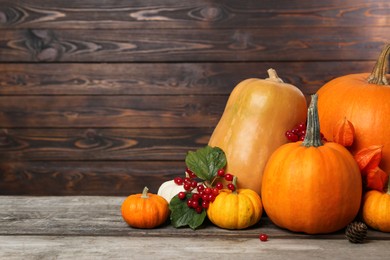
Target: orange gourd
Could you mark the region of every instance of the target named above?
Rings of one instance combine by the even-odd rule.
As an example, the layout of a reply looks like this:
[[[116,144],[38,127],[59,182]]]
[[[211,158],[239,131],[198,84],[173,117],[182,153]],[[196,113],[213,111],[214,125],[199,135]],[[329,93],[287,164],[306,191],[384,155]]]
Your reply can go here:
[[[260,196],[255,191],[248,189],[240,189],[232,191],[227,189],[222,189],[213,202],[210,202],[207,212],[207,216],[212,223],[219,227],[227,229],[244,229],[258,223],[262,214],[262,204]],[[236,184],[236,178],[235,176],[234,185]]]
[[[299,123],[306,120],[306,112],[307,106],[305,97],[297,87],[283,82],[277,75],[274,69],[268,70],[269,78],[265,79],[259,79],[253,78],[244,80],[237,85],[232,92],[227,102],[224,112],[209,141],[211,147],[219,147],[226,153],[227,161],[226,172],[232,173],[238,177],[238,188],[250,188],[260,194],[261,188],[261,183],[264,167],[271,153],[281,145],[287,142],[285,135],[286,130],[290,129]]]
[[[318,90],[318,106],[321,129],[323,133],[328,140],[332,140],[332,134],[337,122],[345,117],[353,124],[355,131],[355,138],[350,150],[353,154],[362,149],[374,145],[383,145],[383,157],[380,167],[386,172],[390,172],[390,102],[390,87],[388,81],[387,66],[390,50],[390,43],[383,50],[371,74],[367,73],[355,74],[348,75],[331,80]]]
[[[300,141],[283,145],[272,154],[266,166],[263,177],[262,198],[263,206],[268,216],[276,225],[293,231],[313,234],[334,232],[347,226],[356,216],[360,208],[362,189],[361,175],[357,164],[350,152],[342,145],[332,142],[321,143],[321,138],[317,110],[317,96],[313,94],[308,114],[307,130],[304,141]]]
[[[364,196],[362,210],[362,216],[365,223],[372,228],[379,230],[383,232],[390,232],[390,181],[388,184],[387,193],[375,190],[368,191]]]
[[[143,190],[142,194],[134,194],[127,197],[122,204],[121,209],[121,213],[123,218],[127,224],[133,227],[138,228],[154,228],[164,223],[167,219],[170,213],[168,203],[164,198],[156,194],[148,193],[148,189],[146,186]]]

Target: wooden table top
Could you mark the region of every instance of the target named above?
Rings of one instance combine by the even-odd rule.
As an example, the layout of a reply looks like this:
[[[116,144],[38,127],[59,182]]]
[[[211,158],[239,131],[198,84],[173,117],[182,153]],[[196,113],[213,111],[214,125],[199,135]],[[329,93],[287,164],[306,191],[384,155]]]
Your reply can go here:
[[[274,225],[265,217],[255,226],[249,229],[232,231],[221,229],[209,224],[195,231],[188,228],[175,229],[168,223],[156,229],[135,229],[128,226],[122,219],[120,212],[120,207],[125,197],[80,196],[44,197],[14,196],[0,196],[0,259],[144,259],[175,259],[179,258],[194,259],[309,259],[317,258],[322,259],[389,259],[390,249],[390,234],[369,230],[366,243],[360,244],[354,244],[345,239],[343,231],[325,235],[309,235],[290,232],[279,228]],[[260,242],[258,237],[260,233],[266,233],[269,237],[268,242]]]

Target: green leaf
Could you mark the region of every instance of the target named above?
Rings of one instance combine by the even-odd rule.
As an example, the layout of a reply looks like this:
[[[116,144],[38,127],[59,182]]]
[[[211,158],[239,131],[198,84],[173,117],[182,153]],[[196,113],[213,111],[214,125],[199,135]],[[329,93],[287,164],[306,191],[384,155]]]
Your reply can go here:
[[[169,207],[171,211],[170,219],[172,225],[176,228],[187,226],[193,229],[195,229],[202,225],[206,217],[206,211],[204,210],[199,214],[193,209],[187,206],[186,200],[180,200],[177,195],[172,198],[170,202]],[[187,194],[187,199],[189,199],[193,194]]]
[[[217,175],[217,171],[222,168],[226,166],[226,157],[224,151],[218,147],[211,147],[207,145],[203,148],[199,149],[194,152],[193,151],[189,151],[185,159],[185,162],[188,168],[197,175],[197,177],[201,179],[210,181]]]

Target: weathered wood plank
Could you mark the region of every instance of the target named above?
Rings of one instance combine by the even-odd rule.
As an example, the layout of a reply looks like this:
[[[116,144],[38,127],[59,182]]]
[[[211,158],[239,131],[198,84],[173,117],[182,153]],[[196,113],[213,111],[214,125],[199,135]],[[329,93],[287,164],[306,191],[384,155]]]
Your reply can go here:
[[[185,154],[183,154],[183,159],[179,161],[128,161],[124,162],[118,161],[113,162],[111,161],[39,161],[30,162],[24,161],[4,161],[0,162],[0,195],[96,195],[119,196],[125,196],[131,193],[137,193],[141,191],[144,186],[148,186],[152,192],[157,192],[158,188],[164,181],[171,180],[177,176],[184,176],[185,166],[184,160]]]
[[[0,96],[0,127],[6,128],[19,127],[46,127],[57,128],[80,127],[129,127],[133,128],[152,127],[214,127],[220,118],[226,103],[228,96],[183,96],[137,96],[18,96]]]
[[[209,138],[213,130],[213,126],[209,128],[168,128],[116,129],[91,129],[44,129],[38,128],[4,129],[0,130],[0,152],[2,161],[9,160],[25,160],[29,161],[34,160],[52,160],[56,161],[63,160],[81,161],[85,160],[89,161],[112,160],[126,161],[131,160],[183,160],[187,151],[196,149],[207,144]]]
[[[349,1],[335,0],[314,2],[306,0],[300,0],[284,1],[282,5],[276,1],[262,1],[248,0],[243,5],[240,1],[224,0],[216,2],[204,1],[187,1],[167,0],[155,2],[151,0],[137,1],[124,0],[118,1],[106,1],[102,4],[97,5],[95,0],[71,1],[46,1],[42,0],[28,1],[18,1],[0,0],[0,27],[23,28],[106,28],[112,29],[127,28],[227,28],[246,26],[246,28],[271,27],[312,26],[355,26],[362,23],[366,26],[389,26],[390,4],[385,0],[359,0]]]
[[[178,256],[190,260],[203,259],[207,258],[232,260],[241,259],[256,259],[263,258],[272,260],[289,259],[333,259],[348,260],[352,259],[361,260],[371,259],[375,260],[388,259],[388,241],[371,241],[363,245],[356,245],[346,241],[334,240],[306,239],[274,239],[264,243],[255,238],[239,238],[233,239],[206,237],[201,238],[197,237],[193,238],[187,237],[183,238],[139,237],[92,237],[88,236],[76,237],[52,236],[0,236],[0,258],[13,260],[18,259],[78,259],[82,260],[97,259],[132,259],[136,260],[155,259],[177,259]]]
[[[264,215],[258,224],[250,228],[243,230],[229,230],[221,229],[208,222],[202,227],[194,231],[188,228],[181,228],[177,229],[171,226],[168,222],[160,227],[155,229],[137,229],[129,227],[123,220],[121,216],[120,209],[122,203],[125,197],[83,196],[68,196],[64,197],[48,196],[41,197],[21,196],[0,196],[0,235],[40,235],[51,236],[55,235],[114,236],[136,237],[141,236],[171,237],[182,238],[186,237],[193,238],[217,237],[224,238],[254,238],[258,239],[258,235],[262,232],[267,233],[271,239],[284,238],[292,238],[311,239],[315,238],[338,239],[344,239],[344,231],[342,230],[331,234],[315,235],[309,235],[301,233],[295,233],[277,227]],[[368,234],[368,239],[373,240],[390,240],[390,234],[384,233],[369,229]]]
[[[375,60],[383,46],[390,41],[390,27],[337,27],[333,28],[321,27],[294,27],[292,28],[278,28],[275,34],[275,28],[244,29],[226,29],[214,30],[210,29],[196,30],[180,29],[154,30],[150,29],[122,30],[36,30],[2,30],[0,36],[0,62],[31,62],[42,61],[51,62],[55,61],[66,62],[179,62],[236,61],[292,61],[371,60]]]
[[[265,78],[267,69],[272,67],[276,69],[279,75],[284,81],[295,85],[308,95],[313,94],[320,87],[328,81],[338,76],[371,71],[374,65],[374,61],[340,61],[336,62],[257,62],[235,63],[137,63],[130,64],[126,63],[88,64],[69,63],[49,64],[44,63],[32,64],[12,64],[0,63],[0,95],[200,95],[228,95],[235,85],[246,78]]]
[[[224,259],[228,260],[245,259],[257,259],[261,258],[273,260],[288,259],[327,259],[364,260],[368,259],[375,260],[388,259],[388,241],[374,241],[361,245],[353,244],[343,240],[297,239],[273,239],[261,244],[257,238],[238,238],[234,239],[206,237],[180,237],[175,238],[147,237],[93,237],[89,236],[75,237],[60,236],[0,236],[0,258],[13,260],[18,259],[78,259],[82,260],[97,259],[132,259],[136,260],[155,259],[177,259],[178,256],[189,260],[206,259]]]

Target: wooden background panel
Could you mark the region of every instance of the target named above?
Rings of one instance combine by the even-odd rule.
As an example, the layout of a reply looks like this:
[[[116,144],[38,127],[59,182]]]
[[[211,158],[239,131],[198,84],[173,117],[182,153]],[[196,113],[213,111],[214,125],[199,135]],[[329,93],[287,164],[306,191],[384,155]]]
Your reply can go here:
[[[172,179],[177,176],[183,176],[185,169],[184,159],[179,161],[131,161],[115,162],[107,161],[103,162],[83,161],[36,161],[32,162],[26,161],[8,161],[0,164],[0,195],[73,195],[77,194],[82,195],[92,195],[125,196],[131,193],[137,193],[142,192],[143,187],[146,186],[156,194],[159,186],[165,181]]]
[[[382,0],[333,0],[324,2],[302,1],[240,1],[236,0],[208,1],[148,0],[140,1],[120,0],[114,1],[0,0],[0,194],[67,195],[125,195],[141,190],[146,184],[155,190],[164,181],[183,173],[185,152],[205,145],[222,112],[229,94],[236,84],[246,78],[255,77],[264,78],[269,67],[275,68],[284,80],[299,87],[307,97],[332,78],[343,75],[370,71],[381,49],[390,39],[390,2]]]
[[[330,80],[338,76],[371,71],[374,65],[374,61],[334,61],[324,62],[314,61],[312,62],[270,62],[216,63],[108,63],[102,64],[98,63],[88,64],[60,63],[55,65],[44,63],[31,64],[27,63],[18,63],[14,64],[0,63],[0,95],[132,95],[228,95],[237,83],[247,78],[265,78],[269,68],[275,68],[283,80],[298,87],[307,95],[313,94],[317,89]]]
[[[51,160],[56,161],[63,160],[80,161],[85,160],[89,161],[114,160],[118,161],[149,160],[184,160],[187,151],[197,149],[198,147],[206,145],[213,129],[211,128],[165,128],[161,129],[155,128],[119,128],[57,129],[35,128],[12,129],[8,130],[4,129],[0,130],[0,153],[2,153],[2,159],[11,161],[22,160]]]
[[[278,28],[276,33],[275,28],[249,29],[245,28],[213,30],[209,29],[164,29],[158,30],[150,29],[128,30],[70,30],[2,30],[0,36],[0,62],[22,61],[26,62],[41,61],[82,62],[182,62],[195,61],[199,62],[222,61],[260,61],[265,60],[272,61],[355,60],[372,60],[377,57],[379,49],[390,41],[390,29],[386,27],[371,27],[364,30],[360,28],[340,27],[335,28],[323,27],[296,27],[292,28]]]
[[[18,1],[0,0],[0,25],[15,28],[84,28],[104,28],[108,29],[129,28],[202,28],[206,27],[221,28],[228,28],[242,26],[247,28],[293,26],[356,26],[356,24],[364,24],[368,26],[389,26],[390,3],[384,0],[358,0],[348,1],[340,0],[318,1],[305,0],[293,1],[240,1],[234,0],[206,1],[183,1],[171,0],[155,1],[151,0],[137,1],[128,0],[100,2],[96,5],[96,0],[70,1],[50,0]]]
[[[9,97],[0,96],[0,127],[48,127],[52,128],[65,127],[212,127],[216,125],[223,111],[227,100],[227,96],[106,96],[7,96]]]

